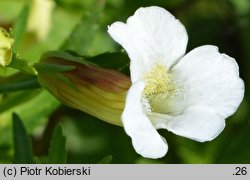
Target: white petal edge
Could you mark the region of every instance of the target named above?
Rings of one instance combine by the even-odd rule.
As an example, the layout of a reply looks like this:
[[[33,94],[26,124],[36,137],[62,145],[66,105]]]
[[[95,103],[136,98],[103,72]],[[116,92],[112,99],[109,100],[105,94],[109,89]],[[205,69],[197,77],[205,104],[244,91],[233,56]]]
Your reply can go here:
[[[142,79],[144,73],[150,71],[154,64],[163,64],[169,68],[173,65],[185,54],[188,38],[186,30],[179,20],[175,19],[173,15],[166,10],[162,8],[154,6],[150,6],[152,7],[139,8],[133,16],[129,17],[126,23],[118,22],[113,23],[112,25],[108,27],[108,32],[113,39],[121,45],[127,52],[131,60],[130,71],[131,69],[131,77],[132,83]]]
[[[216,112],[209,108],[204,106],[194,106],[187,108],[181,115],[175,116],[169,116],[165,114],[153,113],[150,117],[151,120],[153,124],[156,129],[166,129],[171,132],[172,132],[177,135],[181,136],[197,141],[201,142],[210,141],[217,137],[225,127],[225,119],[217,114],[216,113]]]
[[[160,136],[150,121],[150,120],[145,114],[141,102],[141,97],[145,84],[143,81],[140,81],[135,83],[131,86],[129,90],[126,98],[126,102],[124,111],[122,115],[122,120],[124,127],[126,133],[131,137],[133,146],[137,153],[147,158],[160,158],[164,156],[168,151],[168,147],[166,142],[164,138]]]
[[[199,106],[193,106],[188,108],[184,111],[182,115],[177,116],[172,119],[172,121],[167,124],[166,124],[165,128],[175,134],[195,140],[200,142],[211,141],[221,133],[225,126],[225,119],[217,114],[217,113],[207,107]]]
[[[172,71],[175,81],[180,84],[179,86],[183,88],[183,92],[175,99],[178,101],[177,104],[182,104],[182,108],[179,113],[189,107],[199,105],[208,107],[213,110],[219,115],[225,118],[231,115],[235,112],[242,101],[244,96],[244,83],[239,76],[239,69],[237,64],[235,60],[225,54],[221,54],[216,46],[206,45],[196,48],[183,57],[172,69]]]
[[[204,106],[194,106],[187,108],[181,115],[175,116],[170,116],[165,114],[153,113],[150,117],[151,120],[153,124],[156,129],[166,129],[169,131],[174,133],[174,134],[182,136],[193,140],[201,142],[210,141],[212,140],[219,135],[224,128],[225,126],[225,119],[217,114],[216,113],[216,112],[209,108]]]

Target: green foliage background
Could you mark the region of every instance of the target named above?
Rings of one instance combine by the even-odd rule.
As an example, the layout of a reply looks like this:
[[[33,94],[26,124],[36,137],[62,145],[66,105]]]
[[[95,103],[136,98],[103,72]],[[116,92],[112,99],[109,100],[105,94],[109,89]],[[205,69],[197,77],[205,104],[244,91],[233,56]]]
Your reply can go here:
[[[146,159],[136,154],[129,138],[121,127],[112,125],[99,120],[87,114],[70,108],[63,105],[50,94],[39,86],[34,78],[26,75],[13,75],[17,71],[10,68],[0,68],[0,163],[88,163],[250,163],[250,129],[249,90],[250,78],[249,74],[250,62],[250,0],[146,0],[142,1],[136,0],[55,0],[56,6],[53,12],[51,30],[45,41],[37,41],[32,34],[28,34],[24,29],[26,13],[28,9],[29,0],[0,0],[0,25],[7,29],[14,26],[14,35],[21,39],[13,49],[22,57],[33,63],[39,61],[41,55],[48,50],[70,50],[80,55],[91,57],[106,52],[114,52],[121,49],[107,34],[107,26],[116,21],[125,21],[137,8],[154,5],[164,7],[177,17],[186,27],[189,37],[188,51],[200,45],[211,44],[218,46],[222,52],[234,57],[240,66],[240,75],[244,81],[246,90],[244,99],[237,112],[232,116],[228,118],[225,130],[212,142],[200,143],[178,136],[166,131],[159,131],[167,139],[169,146],[169,152],[164,158],[156,160]],[[107,57],[107,62],[104,66],[117,68],[107,56],[99,56],[92,59]],[[29,67],[26,71],[32,71]]]

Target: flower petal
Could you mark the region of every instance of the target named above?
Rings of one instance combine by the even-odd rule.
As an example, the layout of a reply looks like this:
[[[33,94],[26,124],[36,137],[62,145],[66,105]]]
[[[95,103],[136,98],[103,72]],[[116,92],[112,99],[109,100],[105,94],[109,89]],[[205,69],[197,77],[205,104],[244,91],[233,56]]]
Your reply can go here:
[[[244,95],[244,85],[243,81],[239,77],[239,72],[237,63],[234,59],[224,54],[219,54],[217,46],[205,45],[197,48],[193,50],[185,56],[172,68],[172,72],[175,80],[178,85],[182,89],[180,95],[176,97],[177,104],[182,104],[182,109],[179,109],[180,113],[189,107],[196,105],[206,106],[215,111],[216,113],[224,118],[226,118],[231,115],[236,111],[242,100]]]
[[[162,138],[154,128],[148,117],[144,113],[143,108],[141,102],[141,97],[145,84],[141,81],[140,81],[133,84],[129,90],[127,95],[125,107],[124,111],[122,115],[122,120],[126,133],[131,137],[133,145],[137,153],[145,157],[152,158],[158,158],[162,157],[167,153],[168,147],[164,138]]]
[[[185,54],[188,37],[185,28],[174,16],[164,9],[159,7],[151,6],[153,7],[140,8],[136,11],[134,15],[129,18],[126,23],[118,22],[113,23],[112,25],[108,27],[108,32],[114,40],[121,44],[128,54],[131,60],[131,66],[130,64],[132,82],[135,82],[141,79],[144,73],[150,71],[154,64],[163,64],[169,68],[173,65]]]
[[[165,128],[174,133],[178,135],[186,137],[200,142],[209,141],[213,139],[218,136],[225,126],[225,120],[214,111],[213,110],[206,107],[200,106],[193,106],[188,108],[182,113],[184,114],[174,117],[168,124],[167,123]]]
[[[152,115],[151,119],[156,129],[162,128],[167,129],[174,133],[200,142],[209,141],[215,138],[223,129],[225,125],[225,118],[226,118],[234,113],[243,99],[244,91],[244,83],[239,77],[238,66],[234,59],[224,54],[220,54],[217,47],[208,45],[196,48],[185,56],[171,69],[175,83],[180,90],[177,95],[169,98],[163,102],[158,102],[161,107],[159,112]],[[164,115],[166,113],[169,115]]]

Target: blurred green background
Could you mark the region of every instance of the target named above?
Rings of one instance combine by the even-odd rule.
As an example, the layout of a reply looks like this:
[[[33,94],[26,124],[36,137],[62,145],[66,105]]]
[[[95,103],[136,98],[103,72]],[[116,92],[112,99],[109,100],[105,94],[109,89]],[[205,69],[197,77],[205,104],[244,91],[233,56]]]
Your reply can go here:
[[[124,0],[55,0],[56,4],[52,12],[51,26],[48,36],[43,40],[36,39],[34,34],[26,33],[16,51],[24,58],[32,62],[38,62],[41,55],[48,50],[66,49],[71,50],[83,56],[94,56],[106,52],[112,52],[122,49],[109,37],[106,27],[115,21],[124,21],[140,7],[155,5],[163,7],[169,11],[185,25],[189,36],[189,40],[187,52],[200,45],[211,44],[218,46],[221,52],[225,53],[235,58],[240,68],[240,75],[245,83],[245,98],[236,113],[227,119],[225,129],[213,142],[199,143],[173,134],[164,130],[159,131],[167,140],[169,147],[169,151],[165,157],[157,160],[145,159],[135,153],[129,137],[125,133],[123,128],[106,123],[82,112],[67,107],[63,105],[45,90],[41,88],[21,90],[10,92],[1,92],[0,97],[0,163],[13,163],[14,153],[12,126],[12,113],[16,112],[22,120],[24,125],[32,139],[33,153],[36,158],[36,162],[46,162],[51,137],[56,124],[61,123],[66,140],[67,158],[67,163],[96,163],[100,162],[121,163],[250,163],[250,129],[249,90],[250,78],[249,74],[250,62],[250,0],[146,0],[142,1]],[[9,29],[17,22],[25,5],[30,4],[31,0],[0,0],[0,26]],[[10,68],[0,68],[0,82],[7,76],[17,72]]]

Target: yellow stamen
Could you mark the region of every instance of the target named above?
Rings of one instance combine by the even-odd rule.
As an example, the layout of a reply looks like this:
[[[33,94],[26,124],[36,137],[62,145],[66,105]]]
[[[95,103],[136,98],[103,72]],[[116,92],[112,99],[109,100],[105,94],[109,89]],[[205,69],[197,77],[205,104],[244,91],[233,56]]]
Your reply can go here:
[[[173,95],[176,90],[176,88],[174,84],[172,78],[173,80],[172,76],[168,70],[165,66],[160,64],[156,64],[149,73],[145,74],[144,78],[146,81],[146,85],[143,92],[143,96],[149,100],[149,101],[153,98],[159,95],[163,95],[163,97],[167,97],[171,95]]]

